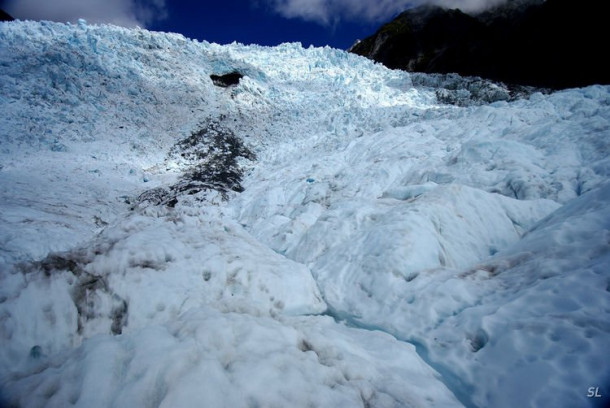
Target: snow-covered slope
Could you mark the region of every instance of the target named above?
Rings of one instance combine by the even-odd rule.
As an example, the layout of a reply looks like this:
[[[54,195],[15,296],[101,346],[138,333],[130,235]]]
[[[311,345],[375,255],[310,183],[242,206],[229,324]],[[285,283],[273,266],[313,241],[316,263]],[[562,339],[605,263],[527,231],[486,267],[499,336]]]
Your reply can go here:
[[[600,86],[532,96],[526,100],[460,107],[438,103],[434,76],[414,87],[407,72],[392,71],[341,51],[286,44],[274,48],[198,43],[178,35],[100,26],[15,22],[0,24],[0,336],[0,404],[23,406],[181,406],[272,407],[585,406],[608,400],[610,377],[610,187],[610,88]],[[235,71],[245,75],[236,87],[216,87],[209,77]],[[590,387],[599,387],[600,398],[587,398]]]

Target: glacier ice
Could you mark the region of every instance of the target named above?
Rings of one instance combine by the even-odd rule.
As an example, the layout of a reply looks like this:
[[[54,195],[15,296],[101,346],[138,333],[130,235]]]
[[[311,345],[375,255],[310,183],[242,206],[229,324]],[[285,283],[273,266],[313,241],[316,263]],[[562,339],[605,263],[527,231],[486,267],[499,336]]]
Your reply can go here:
[[[610,395],[606,345],[610,343],[609,172],[610,87],[594,86],[512,100],[496,85],[394,71],[339,50],[285,44],[275,47],[213,44],[189,40],[180,35],[84,24],[18,22],[0,23],[0,319],[0,405],[105,407],[110,406],[461,406],[588,406],[587,388],[600,387],[601,395]],[[195,167],[219,175],[230,161],[231,175],[240,175],[239,188],[217,188],[207,178],[202,189],[175,189]],[[193,146],[176,149],[213,123],[235,137],[248,155],[228,139],[193,138]],[[481,101],[448,105],[442,88],[484,93]],[[244,74],[238,85],[217,88],[209,76],[229,72]],[[172,199],[139,200],[166,191],[176,192]]]

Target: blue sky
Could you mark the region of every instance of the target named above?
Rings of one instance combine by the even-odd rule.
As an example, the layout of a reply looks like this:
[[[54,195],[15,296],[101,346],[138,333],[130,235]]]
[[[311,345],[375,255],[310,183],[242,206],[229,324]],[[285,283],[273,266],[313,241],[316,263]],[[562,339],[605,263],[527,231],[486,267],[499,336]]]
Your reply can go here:
[[[195,2],[172,2],[167,5],[169,18],[150,24],[151,29],[161,31],[179,32],[188,37],[220,43],[240,42],[248,44],[275,45],[285,42],[300,42],[305,46],[312,44],[316,46],[328,45],[343,49],[348,48],[357,39],[363,38],[374,33],[377,27],[375,23],[367,21],[344,21],[328,24],[312,21],[307,21],[301,18],[288,18],[276,12],[266,4],[255,4],[248,0],[226,0],[221,3]]]
[[[300,42],[305,46],[312,44],[316,46],[328,45],[345,50],[356,41],[374,33],[379,26],[407,8],[423,4],[435,4],[470,11],[476,11],[507,0],[221,0],[202,0],[198,1],[174,0],[0,0],[0,7],[18,19],[45,20],[64,22],[83,18],[92,23],[110,23],[129,27],[138,26],[159,31],[178,32],[190,38],[221,43],[240,42],[248,44],[275,45],[285,42]]]

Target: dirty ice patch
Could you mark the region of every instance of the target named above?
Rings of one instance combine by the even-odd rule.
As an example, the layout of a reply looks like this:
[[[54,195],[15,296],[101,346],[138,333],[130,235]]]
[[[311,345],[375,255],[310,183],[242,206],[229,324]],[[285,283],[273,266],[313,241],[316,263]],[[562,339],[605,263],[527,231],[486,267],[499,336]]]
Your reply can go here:
[[[33,356],[27,367],[3,384],[4,397],[9,404],[28,406],[63,407],[69,405],[93,407],[115,406],[119,407],[146,406],[175,407],[216,406],[220,407],[279,406],[304,407],[308,406],[443,407],[461,405],[434,373],[417,355],[413,346],[403,343],[384,333],[353,329],[337,324],[329,317],[283,318],[281,322],[268,317],[219,312],[210,308],[196,308],[184,313],[171,322],[150,326],[119,337],[97,336],[87,340],[78,349],[50,356]]]
[[[174,319],[186,309],[203,305],[211,305],[220,310],[262,315],[281,315],[316,314],[324,311],[326,306],[308,268],[288,259],[259,244],[236,223],[209,218],[183,217],[170,211],[166,217],[157,218],[134,214],[115,227],[109,227],[87,247],[50,255],[42,261],[22,264],[6,275],[0,305],[3,324],[2,336],[6,345],[1,352],[4,369],[20,363],[36,345],[46,354],[51,354],[96,334],[118,334]]]
[[[110,251],[95,258],[91,264],[91,270],[110,277],[110,286],[130,299],[130,305],[134,310],[133,327],[139,327],[138,319],[158,315],[164,316],[163,320],[173,317],[182,310],[204,303],[213,304],[224,310],[262,313],[299,314],[318,313],[326,309],[308,268],[284,257],[263,246],[254,239],[237,223],[224,219],[220,222],[214,219],[174,215],[170,212],[167,218],[161,221],[144,217],[135,217],[108,235],[117,234],[121,237]]]

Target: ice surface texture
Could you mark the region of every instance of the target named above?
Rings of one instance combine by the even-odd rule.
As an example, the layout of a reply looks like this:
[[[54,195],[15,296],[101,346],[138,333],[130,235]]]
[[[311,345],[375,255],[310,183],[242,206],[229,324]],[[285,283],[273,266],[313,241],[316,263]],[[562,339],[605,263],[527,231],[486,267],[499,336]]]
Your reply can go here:
[[[447,78],[419,76],[414,83],[408,73],[393,71],[342,51],[289,44],[271,47],[200,43],[175,35],[105,26],[12,22],[0,24],[0,321],[0,405],[108,407],[277,406],[449,407],[586,406],[597,402],[586,397],[590,387],[599,387],[603,399],[610,395],[610,354],[610,183],[610,88],[597,86],[514,100],[459,107],[443,103]],[[215,86],[210,75],[238,72],[244,77],[228,88]],[[501,91],[486,83],[485,94]],[[474,89],[469,81],[456,89]]]

